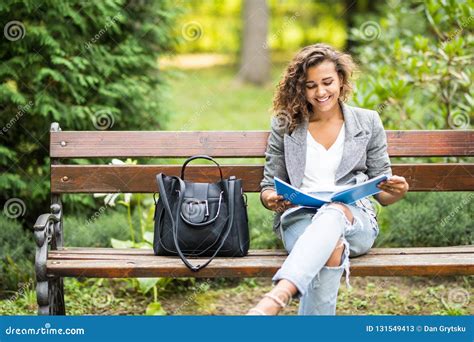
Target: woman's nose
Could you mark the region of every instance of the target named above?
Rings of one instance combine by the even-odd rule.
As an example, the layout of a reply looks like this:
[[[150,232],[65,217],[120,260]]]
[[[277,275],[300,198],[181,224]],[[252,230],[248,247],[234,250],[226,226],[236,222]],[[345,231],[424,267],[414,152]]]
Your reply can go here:
[[[319,97],[323,97],[326,93],[326,90],[320,87],[316,90],[316,95],[319,99]]]

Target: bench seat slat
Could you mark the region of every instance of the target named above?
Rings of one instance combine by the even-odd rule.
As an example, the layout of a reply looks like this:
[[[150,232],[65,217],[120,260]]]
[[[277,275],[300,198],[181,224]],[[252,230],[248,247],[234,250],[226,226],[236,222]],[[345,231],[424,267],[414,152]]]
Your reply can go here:
[[[113,253],[106,253],[104,249],[67,249],[59,251],[50,251],[47,264],[47,268],[49,276],[82,276],[111,278],[134,277],[270,277],[275,273],[284,261],[286,254],[282,251],[251,251],[248,257],[240,258],[217,258],[207,267],[201,271],[196,273],[189,271],[178,257],[162,257],[154,256],[151,250],[143,250],[136,254],[126,249],[120,250],[110,249]],[[356,258],[351,258],[351,275],[358,276],[405,276],[410,275],[429,276],[468,275],[474,273],[474,246],[461,246],[457,247],[417,248],[373,249],[369,254]],[[194,259],[194,263],[199,263],[206,259]]]
[[[83,254],[88,255],[105,255],[109,254],[114,255],[154,255],[152,249],[122,248],[92,247],[65,247],[59,250],[51,250],[49,253],[48,258],[61,258],[67,255],[79,255]],[[445,254],[472,253],[474,258],[474,245],[463,245],[461,246],[433,247],[411,247],[399,248],[395,247],[387,248],[372,248],[368,254],[373,255],[389,255],[408,254],[412,255],[417,254]],[[287,255],[287,251],[280,249],[254,249],[249,251],[249,256],[270,255]]]
[[[51,165],[51,192],[56,193],[93,193],[130,192],[151,193],[157,191],[155,175],[161,171],[168,175],[180,175],[182,166],[158,165]],[[410,184],[410,191],[457,191],[474,190],[474,163],[459,164],[439,163],[433,164],[394,164],[392,168],[394,174],[404,176]],[[260,188],[260,182],[263,177],[263,165],[228,165],[222,167],[224,177],[234,176],[243,179],[244,192],[258,192]],[[187,166],[185,178],[195,182],[211,182],[217,180],[218,172],[214,166]]]
[[[191,155],[206,154],[216,157],[263,157],[269,133],[268,131],[196,131],[192,132],[154,131],[60,131],[51,133],[50,154],[52,158],[122,157],[187,157]],[[474,152],[471,146],[474,139],[474,130],[438,130],[428,131],[410,130],[408,131],[387,131],[388,151],[391,157],[428,156],[472,156]]]

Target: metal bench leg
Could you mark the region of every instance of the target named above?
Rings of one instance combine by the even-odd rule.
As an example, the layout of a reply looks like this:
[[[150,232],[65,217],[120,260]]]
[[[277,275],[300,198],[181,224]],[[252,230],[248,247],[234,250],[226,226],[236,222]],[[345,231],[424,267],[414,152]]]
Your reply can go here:
[[[65,308],[64,293],[63,278],[57,277],[49,280],[49,296],[48,300],[49,302],[50,314],[55,315],[66,315]]]
[[[34,230],[36,245],[35,267],[37,284],[36,286],[38,307],[38,315],[65,315],[64,292],[63,279],[58,277],[48,278],[47,273],[47,262],[48,248],[51,241],[51,247],[55,249],[62,246],[62,234],[61,205],[56,203],[51,206],[52,214],[43,214],[37,220],[34,226]]]
[[[36,278],[37,282],[36,286],[38,309],[38,315],[49,315],[49,290],[48,281],[46,277],[46,264],[48,243],[47,239],[46,228],[42,231],[35,231],[35,239],[37,244],[36,251],[35,264]]]
[[[49,280],[49,295],[50,299],[49,302],[51,306],[51,313],[54,315],[66,315],[64,293],[64,282],[62,277],[56,277]],[[52,203],[53,203],[51,207],[52,213],[59,217],[59,221],[54,223],[54,234],[51,245],[51,250],[56,250],[63,247],[63,231],[62,208],[62,204],[59,195],[52,195]]]

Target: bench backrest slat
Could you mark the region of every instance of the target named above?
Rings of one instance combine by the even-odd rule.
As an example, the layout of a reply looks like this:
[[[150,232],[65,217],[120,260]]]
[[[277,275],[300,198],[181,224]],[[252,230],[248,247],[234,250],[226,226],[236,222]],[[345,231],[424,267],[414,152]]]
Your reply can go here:
[[[51,165],[51,192],[58,193],[131,192],[148,193],[157,191],[155,176],[158,172],[163,172],[168,175],[180,175],[182,166],[162,165]],[[406,177],[410,185],[410,191],[474,191],[474,163],[466,164],[393,164],[393,173]],[[259,185],[263,174],[263,165],[227,165],[222,167],[225,178],[233,175],[243,180],[244,190],[248,192],[257,192],[261,189]],[[191,165],[186,168],[185,179],[197,182],[209,182],[218,180],[218,173],[215,167]]]
[[[186,157],[199,154],[205,154],[215,157],[263,157],[269,132],[259,131],[211,131],[189,132],[151,131],[60,131],[51,133],[50,154],[52,158],[137,157]],[[413,131],[387,131],[389,156],[394,157],[451,156],[474,156],[474,130],[459,130]]]

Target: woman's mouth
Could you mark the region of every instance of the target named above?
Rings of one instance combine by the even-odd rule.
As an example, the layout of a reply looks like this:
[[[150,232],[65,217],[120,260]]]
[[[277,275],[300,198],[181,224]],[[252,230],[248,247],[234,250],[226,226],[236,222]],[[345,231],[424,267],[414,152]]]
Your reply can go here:
[[[322,104],[324,104],[328,102],[331,97],[332,96],[327,96],[319,99],[317,98],[315,99],[317,103]]]

